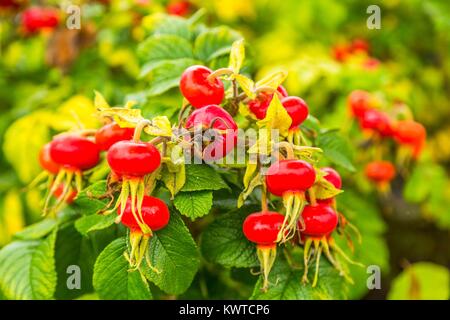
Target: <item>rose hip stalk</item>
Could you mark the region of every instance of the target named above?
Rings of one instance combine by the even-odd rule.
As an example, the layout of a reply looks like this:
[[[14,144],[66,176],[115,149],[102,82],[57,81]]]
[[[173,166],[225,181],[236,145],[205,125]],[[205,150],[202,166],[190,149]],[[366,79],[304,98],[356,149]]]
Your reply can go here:
[[[130,237],[131,251],[129,256],[127,252],[126,254],[127,259],[129,262],[131,267],[137,269],[140,267],[144,257],[146,258],[147,265],[154,271],[159,273],[159,271],[152,267],[149,257],[148,246],[151,235],[143,231],[141,225],[144,224],[146,228],[153,231],[157,231],[165,227],[168,223],[170,219],[169,209],[163,201],[157,198],[145,195],[142,200],[141,213],[142,221],[138,220],[133,208],[133,202],[132,198],[128,198],[124,207],[119,208],[117,212],[121,219],[121,223],[130,230]]]
[[[201,142],[204,147],[202,154],[202,158],[206,161],[217,160],[224,157],[233,150],[237,142],[238,127],[235,121],[227,111],[216,105],[210,105],[194,111],[187,119],[185,124],[185,128],[194,131],[194,141],[196,141],[198,137],[202,138]],[[208,141],[208,135],[212,135],[213,141]],[[197,148],[195,144],[193,148]]]
[[[285,218],[278,234],[277,241],[285,242],[294,236],[297,228],[297,222],[306,203],[305,198],[305,191],[312,187],[315,182],[316,176],[314,168],[308,163],[302,160],[288,159],[278,161],[271,165],[267,171],[266,178],[266,183],[267,189],[271,194],[282,197],[286,211]]]
[[[245,220],[243,224],[243,232],[246,238],[250,241],[256,243],[257,247],[257,255],[260,262],[261,270],[263,277],[263,290],[267,290],[269,283],[268,278],[272,267],[276,257],[276,241],[280,230],[284,220],[284,216],[280,213],[267,211],[251,213]]]
[[[71,202],[77,194],[81,191],[82,187],[83,173],[97,165],[100,159],[99,150],[96,144],[88,138],[80,134],[72,134],[68,133],[56,136],[51,142],[42,149],[40,156],[40,162],[42,167],[49,172],[54,178],[45,202],[44,210],[44,214],[48,214],[48,208],[51,194],[57,197],[57,201],[51,211],[55,212],[61,204],[65,202]]]
[[[146,235],[151,235],[151,229],[144,223],[142,211],[142,207],[145,191],[145,177],[154,172],[160,167],[161,161],[161,156],[159,151],[152,143],[140,141],[141,132],[148,123],[147,121],[143,121],[136,127],[133,140],[124,141],[120,141],[111,146],[107,154],[107,161],[112,171],[122,179],[122,185],[121,192],[115,207],[111,210],[107,211],[107,215],[119,208],[121,213],[124,213],[128,201],[131,201],[131,211],[142,232]],[[121,221],[123,215],[119,215],[117,222]]]
[[[335,210],[327,204],[322,204],[318,203],[314,205],[307,205],[302,212],[303,221],[298,220],[299,228],[303,224],[303,230],[301,230],[301,238],[304,243],[304,273],[302,279],[304,283],[308,282],[308,268],[311,256],[315,259],[315,273],[312,285],[314,287],[316,286],[318,279],[319,265],[322,252],[326,255],[327,258],[347,281],[352,282],[352,280],[346,273],[340,264],[338,260],[336,260],[330,251],[330,248],[334,250],[350,263],[354,264],[358,264],[349,259],[345,254],[332,240],[331,235],[338,225],[338,216]],[[312,251],[314,251],[314,255],[312,255]]]

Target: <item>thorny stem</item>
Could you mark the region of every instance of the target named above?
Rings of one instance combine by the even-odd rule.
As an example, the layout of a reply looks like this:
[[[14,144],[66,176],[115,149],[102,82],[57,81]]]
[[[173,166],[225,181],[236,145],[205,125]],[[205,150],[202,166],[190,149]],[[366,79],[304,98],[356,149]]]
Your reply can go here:
[[[261,188],[261,207],[263,212],[269,211],[268,208],[267,190],[267,187],[265,181],[264,181]]]
[[[308,189],[308,193],[311,207],[312,206],[316,206],[317,204],[316,196],[315,194],[315,190],[313,188],[309,188],[311,189]]]

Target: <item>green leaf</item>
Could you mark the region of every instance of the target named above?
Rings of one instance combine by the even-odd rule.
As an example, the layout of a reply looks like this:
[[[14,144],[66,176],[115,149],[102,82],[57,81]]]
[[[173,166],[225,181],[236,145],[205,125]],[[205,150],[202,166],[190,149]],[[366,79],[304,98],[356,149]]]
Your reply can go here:
[[[118,216],[113,213],[106,215],[96,214],[84,216],[78,219],[75,223],[76,228],[81,234],[86,235],[90,232],[104,229],[109,227],[114,224],[115,220]]]
[[[344,280],[334,268],[322,257],[320,264],[318,285],[314,288],[309,284],[304,284],[301,282],[303,270],[296,270],[290,267],[289,265],[282,257],[278,256],[269,277],[270,286],[266,293],[262,291],[262,279],[260,278],[255,286],[253,294],[250,299],[255,300],[337,300],[346,298],[347,286],[344,282]],[[314,273],[313,267],[309,273]]]
[[[190,22],[187,20],[179,17],[163,14],[155,14],[150,16],[145,17],[143,23],[144,28],[150,29],[154,35],[173,35],[190,40],[192,36],[192,33],[190,29]]]
[[[230,56],[229,68],[231,68],[235,74],[239,73],[245,58],[245,50],[244,41],[245,40],[242,39],[235,41],[232,45]]]
[[[199,61],[193,59],[187,58],[181,58],[183,59],[168,60],[163,62],[153,69],[150,75],[150,87],[147,91],[147,96],[153,96],[161,94],[173,88],[178,86],[180,81],[181,75],[187,67],[194,65],[199,64]]]
[[[129,271],[129,264],[123,254],[127,250],[126,239],[122,237],[110,243],[98,257],[94,267],[93,284],[96,291],[101,299],[112,300],[146,300],[153,299],[147,283],[143,279],[138,271]]]
[[[197,58],[203,61],[208,62],[216,58],[229,53],[231,49],[233,42],[241,38],[239,34],[233,30],[224,26],[206,30],[197,37],[195,41],[194,48],[194,53]]]
[[[146,277],[166,293],[177,295],[182,293],[187,290],[192,282],[199,267],[199,253],[195,243],[189,231],[183,222],[181,218],[176,212],[172,212],[169,224],[163,229],[155,232],[150,242],[149,249],[150,261],[155,268],[160,272],[156,273],[145,264],[144,272]]]
[[[47,238],[39,240],[21,241],[15,241],[3,248],[0,252],[0,289],[7,299],[16,300],[32,300],[37,299],[41,300],[52,299],[54,294],[57,280],[55,268],[54,252],[56,233],[52,232]]]
[[[94,214],[101,210],[105,208],[110,198],[102,199],[98,199],[106,193],[107,186],[106,181],[102,180],[104,181],[99,181],[91,185],[87,188],[81,191],[78,195],[74,202],[74,204],[80,211],[83,215],[89,215]]]
[[[39,222],[29,226],[22,230],[18,232],[13,237],[20,240],[36,240],[45,237],[57,227],[57,220],[48,218],[50,219],[45,219]]]
[[[88,293],[93,291],[92,282],[92,274],[96,256],[91,242],[89,238],[81,236],[74,227],[73,223],[65,225],[58,230],[55,248],[55,263],[58,280],[55,295],[55,299],[73,299],[78,297],[83,294]],[[67,284],[73,284],[71,277],[77,275],[72,272],[68,272],[70,266],[74,266],[79,267],[80,283],[80,289],[69,288]]]
[[[202,235],[201,242],[201,248],[202,254],[208,261],[228,267],[248,268],[255,267],[259,265],[256,253],[256,246],[245,238],[241,228],[243,222],[248,214],[258,210],[256,206],[251,206],[235,210],[222,215],[218,218],[206,228]]]
[[[205,164],[191,164],[186,166],[186,180],[185,184],[181,190],[185,192],[189,191],[214,190],[229,189],[228,185],[224,181],[220,175],[211,167]]]
[[[275,94],[272,99],[267,110],[265,118],[257,122],[258,126],[267,128],[269,130],[279,130],[280,136],[288,136],[288,131],[290,127],[292,122],[291,118],[282,104],[277,94]]]
[[[329,131],[319,135],[317,139],[317,146],[323,150],[324,156],[332,162],[352,172],[356,170],[352,163],[352,157],[351,152],[347,143],[345,139],[334,131]]]
[[[190,192],[182,192],[178,193],[174,199],[174,206],[179,210],[181,214],[194,220],[208,214],[212,206],[213,202],[213,196],[212,191],[192,191]]]
[[[450,275],[449,271],[446,267],[426,262],[420,262],[407,267],[402,273],[393,280],[391,289],[388,294],[388,299],[393,300],[448,300],[450,297]]]
[[[169,61],[172,60],[187,58],[194,59],[193,52],[191,43],[185,39],[174,35],[161,35],[148,38],[138,46],[138,53],[141,59],[145,63],[141,71],[140,78],[148,75],[151,71]]]

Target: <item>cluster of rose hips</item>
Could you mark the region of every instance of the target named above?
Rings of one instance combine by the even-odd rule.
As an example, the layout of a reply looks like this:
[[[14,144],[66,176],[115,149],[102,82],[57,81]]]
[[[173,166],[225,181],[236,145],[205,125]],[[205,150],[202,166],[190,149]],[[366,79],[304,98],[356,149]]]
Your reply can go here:
[[[351,43],[347,43],[335,45],[332,49],[332,54],[335,60],[341,63],[344,63],[355,57],[363,57],[362,63],[362,67],[367,70],[374,70],[378,68],[380,64],[379,60],[375,58],[370,56],[370,45],[366,40],[362,39],[354,39]]]
[[[167,205],[161,200],[146,194],[145,177],[154,172],[160,167],[161,161],[160,151],[151,143],[140,141],[141,126],[134,128],[122,128],[117,123],[111,122],[96,131],[88,130],[77,133],[65,133],[57,136],[42,148],[39,158],[41,165],[49,177],[49,195],[46,200],[44,213],[52,212],[56,213],[63,203],[71,203],[82,189],[84,173],[93,168],[100,162],[101,152],[107,152],[106,158],[111,169],[110,182],[122,184],[121,192],[116,205],[110,212],[117,211],[118,217],[116,222],[120,222],[130,230],[131,254],[129,259],[132,266],[138,267],[142,261],[152,232],[167,226],[170,217]],[[56,204],[49,210],[50,194],[56,198]]]
[[[377,100],[374,95],[368,92],[360,90],[355,90],[349,95],[348,104],[351,116],[355,118],[361,129],[377,147],[391,139],[400,147],[399,152],[406,155],[406,158],[417,159],[423,150],[426,140],[426,131],[423,125],[411,119],[397,119],[397,117],[379,109]],[[365,171],[367,178],[375,183],[382,190],[384,191],[396,174],[395,166],[390,162],[382,159],[378,159],[366,165]]]

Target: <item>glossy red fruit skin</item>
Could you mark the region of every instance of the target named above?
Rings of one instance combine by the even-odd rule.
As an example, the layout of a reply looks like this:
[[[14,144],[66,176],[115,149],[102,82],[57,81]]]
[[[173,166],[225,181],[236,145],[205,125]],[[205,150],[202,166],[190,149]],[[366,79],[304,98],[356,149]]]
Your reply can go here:
[[[59,11],[53,8],[37,7],[33,7],[26,10],[22,13],[22,25],[24,29],[27,33],[34,33],[40,30],[45,29],[54,29],[59,23]]]
[[[297,127],[307,119],[309,112],[308,107],[305,101],[299,97],[289,96],[291,97],[286,97],[281,100],[281,102],[284,107],[292,120],[290,129]]]
[[[166,10],[168,14],[178,16],[184,17],[188,15],[190,11],[190,5],[189,1],[172,1],[167,5]]]
[[[332,232],[336,227],[338,223],[338,216],[336,213],[328,204],[319,203],[316,206],[308,205],[303,209],[302,216],[303,220],[305,229],[301,233],[308,236],[313,237],[318,237],[320,238]],[[300,221],[299,223],[299,229],[301,226]]]
[[[187,119],[185,124],[185,128],[188,129],[198,128],[200,126],[204,129],[208,129],[208,128],[220,130],[228,130],[215,139],[207,148],[211,149],[210,155],[206,160],[215,160],[223,157],[233,150],[237,143],[238,127],[231,115],[224,109],[216,105],[210,105],[194,111]],[[215,153],[215,150],[223,150],[220,152]]]
[[[60,171],[61,167],[60,165],[54,162],[50,155],[50,151],[51,143],[47,143],[47,144],[43,146],[39,154],[39,161],[42,168],[48,172],[52,174],[56,174]]]
[[[118,176],[129,177],[142,177],[155,171],[161,165],[161,156],[159,151],[153,144],[145,142],[125,141],[120,141],[112,145],[107,154],[107,160],[110,167]]]
[[[248,240],[261,246],[270,246],[275,245],[279,231],[284,220],[284,216],[277,212],[266,211],[264,212],[258,212],[248,215],[243,224],[243,232],[245,236]]]
[[[134,132],[134,128],[122,128],[116,123],[111,123],[105,125],[96,132],[95,139],[96,143],[101,151],[106,151],[114,144],[120,141],[129,140],[133,139]]]
[[[170,215],[169,210],[165,202],[157,198],[149,196],[144,196],[142,207],[142,216],[145,224],[153,231],[157,231],[165,227],[168,223],[170,219]],[[125,207],[121,222],[130,229],[135,230],[140,230],[140,228],[132,213],[131,205],[131,201],[129,198]],[[120,208],[117,213],[120,214]]]
[[[269,192],[277,196],[281,196],[287,192],[304,192],[314,184],[316,177],[314,168],[307,162],[300,160],[279,160],[270,166],[266,174],[266,183]]]
[[[96,166],[100,159],[100,151],[95,143],[85,137],[69,134],[56,137],[50,144],[50,157],[56,163],[66,168],[78,170],[87,170]]]
[[[365,111],[365,112],[360,119],[360,124],[361,128],[367,130],[371,130],[377,133],[382,137],[391,137],[394,133],[392,126],[392,121],[386,113],[374,109],[370,109]]]
[[[180,89],[183,95],[194,108],[200,108],[208,105],[219,104],[223,101],[224,95],[224,87],[222,81],[216,77],[213,81],[208,81],[207,78],[213,71],[208,68],[197,64],[186,69],[181,76],[180,85]]]
[[[325,167],[320,170],[325,173],[327,174],[324,177],[327,181],[334,185],[335,188],[340,189],[342,188],[342,181],[341,177],[338,172],[334,169],[330,167]]]
[[[266,92],[262,92],[258,94],[258,96],[254,99],[249,101],[248,104],[249,109],[256,117],[256,118],[260,120],[265,118],[267,111],[268,108],[273,97],[273,94],[271,94]],[[281,95],[281,98],[285,98],[288,97],[288,93],[286,89],[282,86],[281,85],[277,88],[277,92]]]
[[[370,180],[377,183],[383,183],[390,182],[394,178],[396,174],[396,170],[393,164],[387,161],[374,161],[366,165],[365,172],[366,177]]]
[[[355,90],[350,93],[350,94],[348,98],[348,105],[353,116],[357,118],[361,118],[365,113],[367,110],[371,109],[371,107],[370,103],[371,97],[370,93],[362,90]]]
[[[66,198],[65,202],[68,204],[72,204],[77,196],[78,195],[77,191],[73,190],[69,193],[71,194]],[[59,199],[61,196],[65,188],[63,184],[62,184],[53,192],[53,196],[57,199]]]

